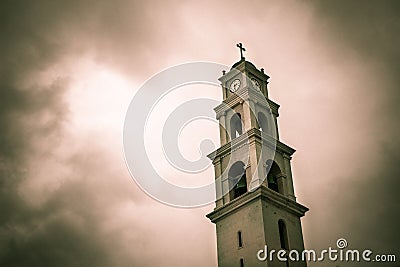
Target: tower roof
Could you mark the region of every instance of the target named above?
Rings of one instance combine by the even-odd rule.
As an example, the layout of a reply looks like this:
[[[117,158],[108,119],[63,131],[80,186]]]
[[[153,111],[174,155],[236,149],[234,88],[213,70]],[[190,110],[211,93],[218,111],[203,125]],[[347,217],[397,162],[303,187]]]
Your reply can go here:
[[[248,61],[243,58],[241,60],[237,62],[233,65],[232,65],[231,69],[239,67],[239,65],[243,64],[244,65],[246,66],[244,67],[250,66],[256,69],[257,69],[254,64]]]

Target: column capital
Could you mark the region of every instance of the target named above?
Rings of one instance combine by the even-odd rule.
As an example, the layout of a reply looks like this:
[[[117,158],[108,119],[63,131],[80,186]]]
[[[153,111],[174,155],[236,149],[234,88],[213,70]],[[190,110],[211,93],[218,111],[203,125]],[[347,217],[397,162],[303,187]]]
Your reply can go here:
[[[222,117],[226,117],[226,111],[222,111],[216,114],[216,119],[218,120]]]
[[[288,159],[289,161],[293,158],[291,156],[285,153],[283,153],[283,157],[284,159]]]

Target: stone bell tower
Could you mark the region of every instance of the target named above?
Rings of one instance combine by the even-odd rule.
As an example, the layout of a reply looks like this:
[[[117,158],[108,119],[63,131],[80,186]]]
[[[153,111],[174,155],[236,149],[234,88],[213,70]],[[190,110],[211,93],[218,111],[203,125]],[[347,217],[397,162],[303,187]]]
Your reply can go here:
[[[257,257],[257,253],[267,245],[269,251],[274,250],[296,250],[301,252],[304,248],[301,223],[300,219],[308,209],[297,202],[294,192],[290,160],[295,150],[279,141],[277,122],[279,105],[268,98],[268,82],[269,76],[265,74],[263,69],[258,69],[243,57],[243,44],[238,44],[241,54],[241,59],[219,78],[222,87],[223,95],[223,102],[214,109],[220,124],[220,135],[221,147],[209,155],[213,162],[215,171],[217,200],[215,209],[206,216],[216,225],[218,260],[218,267],[294,266],[305,267],[307,262],[280,261],[274,254],[272,260],[260,261]]]

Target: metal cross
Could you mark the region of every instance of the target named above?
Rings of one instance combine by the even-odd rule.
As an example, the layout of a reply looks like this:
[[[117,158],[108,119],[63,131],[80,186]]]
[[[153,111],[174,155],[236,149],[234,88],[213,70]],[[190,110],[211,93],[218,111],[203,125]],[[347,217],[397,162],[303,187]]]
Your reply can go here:
[[[235,45],[240,49],[241,60],[243,60],[246,58],[243,56],[243,52],[247,50],[243,47],[242,43],[238,43],[238,44]]]

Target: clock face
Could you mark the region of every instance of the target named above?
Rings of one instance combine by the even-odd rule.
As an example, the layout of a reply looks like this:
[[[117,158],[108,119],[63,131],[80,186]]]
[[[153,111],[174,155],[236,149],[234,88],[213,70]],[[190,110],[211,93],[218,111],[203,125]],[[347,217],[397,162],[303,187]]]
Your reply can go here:
[[[253,78],[251,78],[251,80],[256,88],[261,89],[261,88],[260,84],[257,79]]]
[[[236,79],[231,83],[230,88],[230,90],[233,92],[237,91],[240,87],[241,83],[242,82],[238,79]]]

